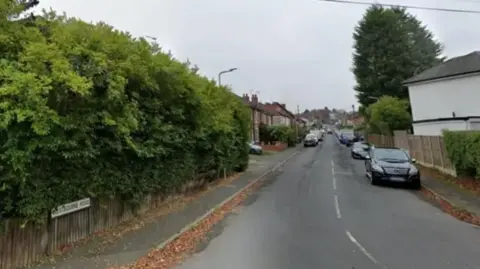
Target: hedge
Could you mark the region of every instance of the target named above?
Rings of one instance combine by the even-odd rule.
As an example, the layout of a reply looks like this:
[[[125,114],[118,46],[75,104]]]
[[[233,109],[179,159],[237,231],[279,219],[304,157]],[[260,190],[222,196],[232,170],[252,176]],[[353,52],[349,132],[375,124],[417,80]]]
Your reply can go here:
[[[0,20],[0,138],[3,145],[0,152],[0,218],[18,217],[30,220],[39,219],[59,205],[86,197],[105,198],[119,197],[133,205],[138,204],[148,193],[173,191],[189,180],[202,176],[214,179],[224,168],[228,172],[245,170],[248,164],[248,147],[250,119],[248,109],[229,89],[216,86],[215,82],[197,74],[197,68],[181,62],[142,39],[136,39],[103,23],[91,24],[75,19],[49,13],[27,22],[11,20],[4,15]]]
[[[295,146],[296,142],[296,132],[295,128],[289,126],[281,125],[267,125],[261,124],[259,130],[260,136],[260,140],[269,144],[272,144],[276,142],[280,142],[287,143],[289,147]]]
[[[449,159],[452,163],[459,174],[480,178],[480,131],[444,131],[443,134],[444,142]]]

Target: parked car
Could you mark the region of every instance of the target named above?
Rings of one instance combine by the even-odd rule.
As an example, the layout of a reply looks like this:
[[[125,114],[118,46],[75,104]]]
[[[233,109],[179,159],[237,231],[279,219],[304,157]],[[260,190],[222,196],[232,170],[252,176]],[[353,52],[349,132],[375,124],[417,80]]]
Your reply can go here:
[[[370,147],[368,154],[365,158],[365,163],[366,175],[370,180],[372,185],[376,185],[385,182],[399,182],[408,184],[413,188],[418,190],[421,186],[421,179],[419,170],[415,166],[416,160],[410,157],[404,150],[397,148],[384,148]]]
[[[327,129],[327,134],[332,134],[332,130],[331,129]]]
[[[250,150],[249,151],[250,154],[262,155],[263,153],[263,148],[259,145],[253,141],[249,143]]]
[[[322,132],[320,132],[319,136],[318,134],[318,139],[319,141],[323,141],[324,139],[324,133]]]
[[[318,137],[314,134],[309,134],[305,137],[304,142],[304,147],[314,147],[318,145],[319,141],[318,142]]]
[[[351,154],[352,158],[357,159],[365,159],[365,158],[368,154],[369,148],[370,150],[370,146],[368,143],[362,142],[355,142],[351,147]]]
[[[345,145],[347,146],[351,146],[354,137],[353,133],[351,133],[342,132],[339,137],[340,143]]]

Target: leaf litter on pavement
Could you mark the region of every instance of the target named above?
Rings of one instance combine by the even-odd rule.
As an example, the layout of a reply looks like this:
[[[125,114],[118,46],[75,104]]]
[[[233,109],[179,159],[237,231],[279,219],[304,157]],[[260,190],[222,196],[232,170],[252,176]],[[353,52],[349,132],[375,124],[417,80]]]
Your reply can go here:
[[[108,269],[167,269],[172,268],[179,264],[187,257],[194,252],[198,244],[199,243],[206,239],[207,233],[218,223],[222,220],[247,198],[250,194],[261,186],[262,182],[259,181],[254,183],[238,194],[225,204],[215,210],[209,215],[195,226],[189,230],[183,233],[164,247],[160,249],[155,249],[151,251],[145,256],[139,259],[134,264],[118,267],[113,267]]]
[[[112,228],[99,231],[90,236],[77,241],[73,243],[60,246],[56,251],[53,256],[46,257],[38,262],[37,265],[48,263],[55,264],[57,258],[64,259],[68,258],[67,254],[76,248],[83,247],[87,248],[88,255],[99,255],[109,246],[113,244],[130,232],[140,229],[146,225],[153,222],[160,217],[180,210],[186,206],[191,201],[196,200],[213,190],[222,186],[228,185],[240,177],[241,173],[237,173],[226,178],[209,183],[204,186],[186,193],[173,195],[169,198],[162,202],[155,208],[153,208],[138,216],[122,223]]]

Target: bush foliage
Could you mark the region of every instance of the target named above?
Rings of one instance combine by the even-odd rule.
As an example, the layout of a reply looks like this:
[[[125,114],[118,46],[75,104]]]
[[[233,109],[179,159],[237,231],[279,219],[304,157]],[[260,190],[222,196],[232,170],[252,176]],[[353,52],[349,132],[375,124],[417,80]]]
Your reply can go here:
[[[18,217],[35,220],[56,206],[85,197],[105,198],[118,197],[133,203],[141,201],[145,195],[154,192],[168,192],[201,175],[213,178],[221,171],[243,170],[248,166],[249,112],[239,98],[225,88],[216,86],[215,82],[201,76],[187,63],[182,63],[142,39],[136,39],[103,23],[95,25],[49,12],[29,22],[11,20],[10,15],[17,7],[11,4],[1,7],[0,31],[0,138],[2,143],[0,173],[0,217]]]
[[[449,159],[456,169],[457,173],[478,178],[480,178],[480,131],[444,131],[443,136],[445,145]]]
[[[276,142],[281,142],[286,143],[290,146],[294,146],[296,143],[296,130],[290,126],[278,125],[264,125],[262,124],[259,129],[260,135],[260,140],[265,143],[272,144]]]
[[[371,133],[384,134],[392,135],[394,130],[402,130],[409,129],[411,125],[411,116],[408,111],[409,107],[409,103],[408,100],[398,98],[389,96],[383,96],[375,103],[370,105],[367,110],[369,121],[369,130]]]

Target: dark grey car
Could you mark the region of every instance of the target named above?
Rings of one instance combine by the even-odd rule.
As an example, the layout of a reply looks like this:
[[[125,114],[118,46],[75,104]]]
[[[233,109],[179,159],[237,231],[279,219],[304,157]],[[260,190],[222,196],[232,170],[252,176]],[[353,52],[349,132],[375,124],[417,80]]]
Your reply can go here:
[[[421,179],[419,170],[414,166],[416,160],[411,158],[404,150],[397,148],[379,148],[371,147],[365,161],[366,175],[370,180],[372,185],[376,185],[385,182],[399,182],[408,184],[415,189],[419,189],[421,186]]]

